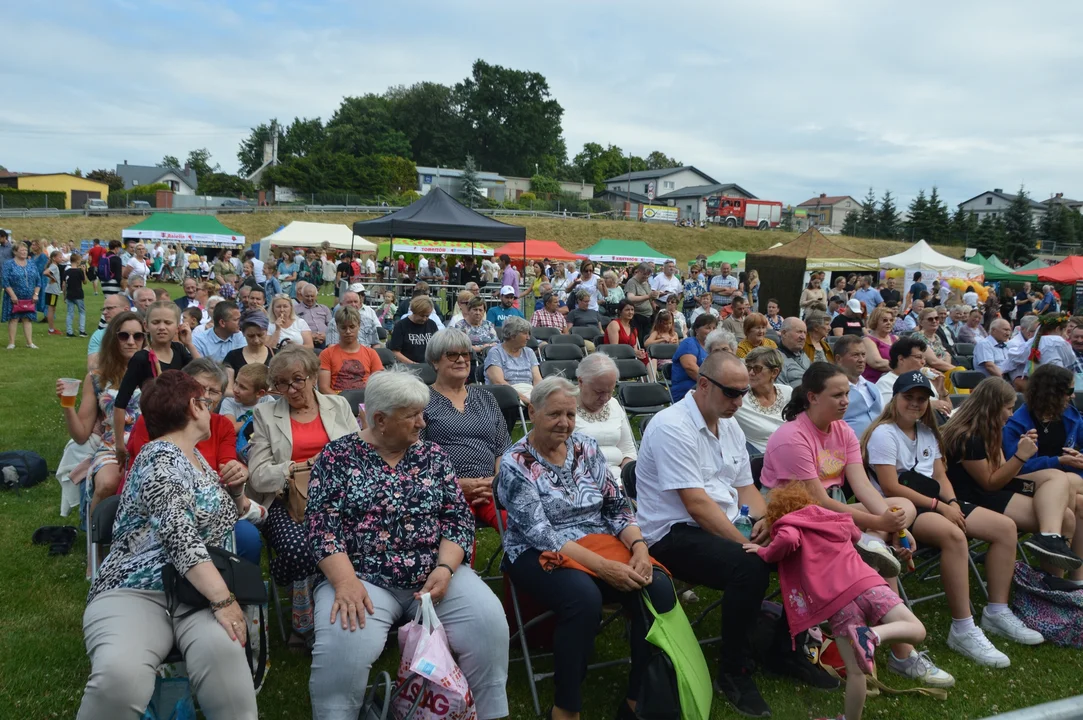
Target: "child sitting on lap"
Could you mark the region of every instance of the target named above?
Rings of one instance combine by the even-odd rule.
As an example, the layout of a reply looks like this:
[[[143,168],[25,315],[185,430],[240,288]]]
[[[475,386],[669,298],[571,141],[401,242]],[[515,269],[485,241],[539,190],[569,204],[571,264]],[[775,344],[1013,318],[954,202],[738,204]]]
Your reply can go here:
[[[850,516],[819,507],[800,483],[790,483],[771,491],[764,520],[770,528],[771,540],[765,548],[751,543],[744,545],[746,552],[756,553],[767,563],[777,563],[783,599],[792,637],[827,620],[835,637],[847,671],[845,710],[845,720],[861,720],[866,694],[865,676],[873,671],[875,647],[882,643],[921,643],[925,636],[925,628],[876,571],[863,562],[853,545],[862,535]]]

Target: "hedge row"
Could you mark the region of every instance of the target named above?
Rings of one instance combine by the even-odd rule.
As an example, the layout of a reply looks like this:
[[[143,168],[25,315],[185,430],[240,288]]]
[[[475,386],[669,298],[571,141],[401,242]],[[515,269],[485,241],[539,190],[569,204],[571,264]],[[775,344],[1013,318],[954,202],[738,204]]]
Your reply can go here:
[[[13,208],[27,208],[31,209],[46,208],[65,209],[66,196],[64,192],[28,190],[22,190],[6,187],[0,187],[0,209]]]

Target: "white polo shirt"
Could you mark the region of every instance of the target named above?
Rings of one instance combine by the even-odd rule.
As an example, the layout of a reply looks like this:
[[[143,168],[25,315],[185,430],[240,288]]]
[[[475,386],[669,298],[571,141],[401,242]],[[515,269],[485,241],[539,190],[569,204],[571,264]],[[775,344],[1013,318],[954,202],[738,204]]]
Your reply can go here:
[[[684,523],[696,526],[679,496],[679,490],[702,488],[732,522],[738,516],[740,508],[737,489],[753,484],[750,462],[743,433],[734,418],[718,420],[718,438],[710,432],[694,399],[695,391],[690,391],[682,400],[658,414],[651,421],[642,442],[636,467],[637,513],[638,523],[647,542],[652,545],[666,536],[674,525]]]
[[[1009,359],[1009,351],[1006,343],[1000,343],[991,334],[977,343],[974,349],[973,368],[987,376],[991,375],[984,365],[985,362],[991,362],[1006,375],[1013,369]]]
[[[669,295],[673,293],[681,293],[683,289],[683,284],[675,273],[672,277],[668,278],[667,279],[663,272],[656,274],[650,281],[650,287],[660,293],[658,300],[661,303],[665,303],[668,299]]]

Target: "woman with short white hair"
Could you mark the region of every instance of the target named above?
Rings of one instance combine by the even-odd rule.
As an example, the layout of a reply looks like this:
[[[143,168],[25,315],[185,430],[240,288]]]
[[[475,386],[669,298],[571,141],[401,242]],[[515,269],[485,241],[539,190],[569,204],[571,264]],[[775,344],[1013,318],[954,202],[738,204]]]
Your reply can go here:
[[[579,363],[576,374],[580,392],[577,405],[577,427],[580,432],[595,439],[605,458],[609,469],[615,478],[620,478],[623,467],[638,458],[630,423],[626,413],[614,394],[618,378],[618,369],[613,359],[601,353],[594,353]]]
[[[391,628],[416,614],[422,594],[430,595],[475,702],[479,719],[507,717],[508,626],[499,600],[470,567],[475,525],[448,455],[440,446],[420,439],[430,389],[404,367],[373,374],[366,388],[366,429],[329,442],[312,467],[306,516],[309,546],[320,569],[314,594],[315,637],[310,684],[313,717],[325,720],[354,720],[360,711],[370,669],[382,654]]]
[[[708,354],[718,351],[724,351],[736,354],[738,343],[735,335],[731,332],[721,328],[717,328],[709,333],[705,341],[704,346]]]
[[[524,318],[509,316],[500,329],[503,342],[491,348],[485,357],[484,368],[486,384],[501,385],[509,385],[516,389],[525,404],[529,403],[529,396],[534,385],[542,380],[537,358],[532,350],[526,347],[531,335],[531,326]]]

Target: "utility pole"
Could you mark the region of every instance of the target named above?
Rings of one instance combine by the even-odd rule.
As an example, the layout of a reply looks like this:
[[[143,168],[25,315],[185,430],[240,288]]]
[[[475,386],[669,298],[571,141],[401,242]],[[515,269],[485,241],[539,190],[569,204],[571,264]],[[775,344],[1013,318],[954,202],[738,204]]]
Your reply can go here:
[[[627,198],[626,202],[627,208],[627,214],[629,218],[631,213],[630,204],[630,198],[631,176],[631,156],[629,152],[628,162],[627,191]]]

